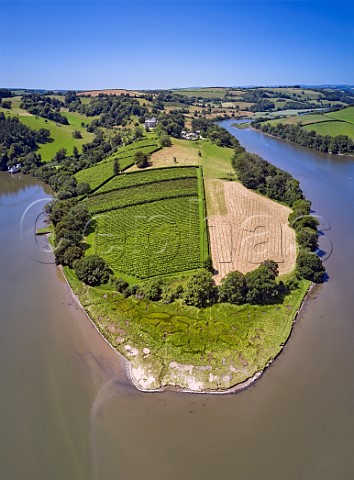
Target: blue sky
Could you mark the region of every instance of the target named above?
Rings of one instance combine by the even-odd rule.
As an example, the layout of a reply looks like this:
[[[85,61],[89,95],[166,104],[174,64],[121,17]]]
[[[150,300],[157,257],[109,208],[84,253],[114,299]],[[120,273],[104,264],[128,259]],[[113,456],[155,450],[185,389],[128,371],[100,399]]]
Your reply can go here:
[[[221,85],[229,86],[247,85],[316,84],[334,83],[354,84],[354,2],[298,1],[191,1],[124,1],[120,0],[100,1],[89,0],[65,1],[32,1],[0,0],[0,85],[10,87],[61,89],[84,89],[119,88],[142,89]]]

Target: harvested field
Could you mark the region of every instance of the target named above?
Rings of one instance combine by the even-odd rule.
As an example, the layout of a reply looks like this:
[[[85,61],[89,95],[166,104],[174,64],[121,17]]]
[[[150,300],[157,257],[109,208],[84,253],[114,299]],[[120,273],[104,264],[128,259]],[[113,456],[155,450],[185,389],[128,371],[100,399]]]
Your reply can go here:
[[[194,142],[190,142],[185,140],[173,139],[173,145],[170,147],[166,147],[152,154],[150,158],[151,166],[153,168],[179,166],[193,165],[197,166],[201,163],[200,158],[198,155],[198,147]],[[138,167],[134,166],[127,171],[139,171]],[[174,157],[176,158],[176,162],[174,161]]]
[[[96,90],[81,92],[78,93],[78,96],[87,95],[94,97],[96,97],[100,95],[100,94],[111,95],[122,95],[126,94],[136,96],[142,96],[139,92],[127,90],[125,89],[106,89],[102,90]]]
[[[224,276],[231,271],[237,270],[243,273],[253,270],[263,261],[269,259],[276,261],[279,265],[280,274],[290,273],[295,268],[296,252],[296,242],[295,233],[288,225],[289,208],[248,190],[238,182],[206,181],[206,193],[208,213],[208,225],[213,266],[216,272],[215,280],[218,284]],[[223,188],[224,200],[222,196],[222,186]],[[224,213],[226,203],[227,213]]]

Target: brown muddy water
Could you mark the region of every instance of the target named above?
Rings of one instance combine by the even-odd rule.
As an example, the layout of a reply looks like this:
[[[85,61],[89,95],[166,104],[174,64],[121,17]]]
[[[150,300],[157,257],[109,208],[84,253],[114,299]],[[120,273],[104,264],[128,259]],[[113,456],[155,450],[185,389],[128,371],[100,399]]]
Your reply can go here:
[[[270,138],[254,131],[234,129],[228,121],[224,125],[237,136],[243,145],[293,173],[299,179],[317,214],[323,217],[324,234],[321,245],[325,252],[329,281],[312,293],[282,354],[252,387],[238,394],[222,396],[167,393],[143,394],[134,389],[126,378],[124,362],[107,346],[72,299],[63,278],[54,265],[43,240],[37,245],[34,240],[33,225],[47,195],[42,185],[27,177],[0,173],[0,386],[0,479],[23,480],[113,480],[208,479],[273,480],[354,480],[354,220],[354,159],[322,155]],[[39,200],[24,214],[26,207]]]

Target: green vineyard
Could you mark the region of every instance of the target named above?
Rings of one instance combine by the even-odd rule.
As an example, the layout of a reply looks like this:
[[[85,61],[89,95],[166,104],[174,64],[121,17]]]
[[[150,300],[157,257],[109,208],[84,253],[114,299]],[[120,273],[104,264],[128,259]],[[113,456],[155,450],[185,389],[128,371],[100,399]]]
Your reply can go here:
[[[94,214],[125,207],[132,205],[145,203],[158,200],[176,197],[191,196],[198,197],[198,185],[197,178],[187,178],[185,179],[169,180],[135,186],[129,188],[125,188],[91,196],[83,202],[88,208],[90,213]],[[134,175],[135,178],[140,175]]]
[[[162,168],[138,172],[133,172],[113,177],[112,179],[95,192],[95,194],[99,194],[109,192],[117,189],[121,189],[139,186],[167,180],[197,177],[197,167],[169,167],[167,168]]]
[[[79,171],[75,175],[76,180],[80,183],[86,182],[91,186],[91,191],[95,190],[108,180],[114,176],[113,168],[114,160],[118,160],[119,164],[121,170],[125,170],[134,164],[134,156],[135,152],[140,151],[149,155],[160,149],[159,148],[155,140],[150,138],[144,139],[134,142],[126,146],[120,147],[118,151],[111,156],[103,160],[90,168]]]
[[[93,248],[95,253],[103,257],[116,274],[123,273],[140,278],[146,278],[158,275],[165,275],[199,268],[201,264],[200,249],[199,201],[197,197],[181,197],[132,206],[108,212],[95,217],[96,229]]]

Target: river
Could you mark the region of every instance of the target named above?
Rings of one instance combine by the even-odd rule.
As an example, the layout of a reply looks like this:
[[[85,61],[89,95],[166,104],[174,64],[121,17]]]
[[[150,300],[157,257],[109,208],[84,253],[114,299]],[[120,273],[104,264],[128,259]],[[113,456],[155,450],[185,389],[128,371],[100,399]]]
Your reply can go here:
[[[353,222],[354,190],[354,159],[320,154],[264,135],[256,131],[234,129],[230,120],[222,123],[245,147],[293,173],[310,199],[326,230],[322,242],[330,281],[314,290],[299,317],[290,341],[278,359],[250,389],[234,395],[218,396],[167,393],[143,394],[133,388],[125,376],[125,364],[99,336],[71,297],[67,286],[46,248],[44,238],[37,246],[33,233],[33,224],[48,194],[45,187],[29,177],[0,173],[0,264],[1,270],[0,309],[0,417],[0,478],[15,480],[116,480],[208,479],[273,480],[352,480],[354,476],[354,304],[353,285],[354,275]],[[37,201],[34,205],[23,215],[27,207]]]

